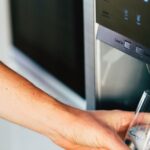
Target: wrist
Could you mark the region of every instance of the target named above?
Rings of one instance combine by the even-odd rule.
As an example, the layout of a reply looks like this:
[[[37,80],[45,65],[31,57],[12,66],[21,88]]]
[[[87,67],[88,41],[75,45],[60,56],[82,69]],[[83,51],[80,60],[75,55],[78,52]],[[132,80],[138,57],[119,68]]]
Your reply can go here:
[[[54,141],[56,139],[54,138],[58,136],[58,134],[62,134],[63,133],[67,134],[68,127],[71,126],[72,123],[76,122],[78,117],[81,113],[81,110],[73,108],[73,107],[63,104],[57,101],[55,101],[52,107],[54,107],[50,110],[49,108],[48,116],[48,120],[47,125],[48,123],[48,129],[45,134],[46,136]],[[67,135],[63,135],[64,137]]]

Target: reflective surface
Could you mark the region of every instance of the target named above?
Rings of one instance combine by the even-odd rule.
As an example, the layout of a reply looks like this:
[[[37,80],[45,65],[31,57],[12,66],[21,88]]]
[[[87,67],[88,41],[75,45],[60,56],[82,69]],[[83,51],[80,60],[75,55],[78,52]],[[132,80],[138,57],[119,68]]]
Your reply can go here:
[[[47,71],[52,74],[58,79],[64,83],[83,97],[85,96],[84,69],[84,50],[83,27],[83,4],[82,0],[78,1],[74,0],[62,0],[64,1],[55,0],[9,0],[11,7],[12,32],[13,43],[15,47],[20,50],[36,62],[41,66]]]
[[[96,0],[97,22],[102,25],[110,29],[127,37],[139,43],[144,45],[145,47],[150,48],[150,27],[149,29],[150,23],[149,17],[150,11],[150,1],[147,1],[147,2],[143,0],[138,1],[136,0],[115,0],[115,2],[110,0]],[[138,33],[138,37],[137,35]]]
[[[150,87],[150,76],[147,69],[146,64],[143,63],[133,58],[128,55],[123,53],[112,47],[98,40],[97,43],[97,50],[99,55],[97,58],[96,63],[96,67],[97,73],[96,71],[97,79],[96,85],[97,89],[97,109],[118,109],[131,110],[135,110],[135,109],[144,90],[149,89]]]

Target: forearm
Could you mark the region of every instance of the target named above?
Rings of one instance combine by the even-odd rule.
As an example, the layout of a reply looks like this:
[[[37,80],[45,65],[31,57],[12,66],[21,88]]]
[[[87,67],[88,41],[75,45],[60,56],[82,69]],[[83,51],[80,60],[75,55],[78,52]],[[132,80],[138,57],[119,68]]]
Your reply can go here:
[[[0,117],[8,120],[41,133],[46,135],[47,134],[52,134],[48,132],[52,132],[54,127],[58,123],[59,119],[54,119],[61,115],[62,114],[65,114],[66,110],[65,111],[66,107],[62,104],[61,104],[30,83],[22,77],[18,75],[14,72],[5,66],[1,63],[0,64]]]
[[[121,129],[121,133],[124,132],[124,128],[120,125],[128,125],[130,121],[124,124],[125,119],[122,117],[128,118],[126,114],[122,115],[121,119],[119,118],[118,117],[118,113],[109,112],[102,113],[104,112],[89,112],[76,109],[73,108],[60,103],[37,88],[29,82],[5,66],[0,62],[0,117],[21,125],[28,128],[38,132],[50,138],[57,144],[66,149],[78,150],[81,149],[107,149],[116,150],[116,146],[118,150],[128,150],[127,146],[124,144],[115,132],[115,128]],[[115,122],[111,122],[110,119],[107,120],[106,118],[118,118]],[[120,123],[120,120],[124,120],[123,123]],[[120,127],[115,123],[119,123]]]

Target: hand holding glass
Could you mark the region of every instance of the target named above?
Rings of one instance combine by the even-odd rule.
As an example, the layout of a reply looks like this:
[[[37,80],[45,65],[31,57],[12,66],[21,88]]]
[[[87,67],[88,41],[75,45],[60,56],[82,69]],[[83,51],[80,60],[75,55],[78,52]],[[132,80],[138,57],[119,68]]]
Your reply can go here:
[[[138,106],[136,112],[135,116],[129,127],[125,140],[125,141],[129,146],[131,150],[150,150],[150,91],[148,90],[144,92],[142,96]]]

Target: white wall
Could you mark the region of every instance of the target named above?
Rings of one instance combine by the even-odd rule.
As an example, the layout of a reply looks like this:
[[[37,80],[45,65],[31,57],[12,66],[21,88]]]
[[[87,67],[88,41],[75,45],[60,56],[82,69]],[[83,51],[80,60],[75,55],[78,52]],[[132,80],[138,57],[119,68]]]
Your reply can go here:
[[[48,139],[38,134],[8,122],[0,119],[0,150],[60,150],[60,148],[55,145]],[[11,63],[7,58],[7,56],[9,52],[11,49],[11,39],[9,25],[10,27],[9,21],[8,0],[0,0],[0,60],[4,61],[6,63]]]
[[[9,17],[8,4],[8,0],[0,0],[0,60],[4,60],[5,54],[9,49],[10,47],[10,38],[11,40],[9,26],[10,25],[9,22]]]

